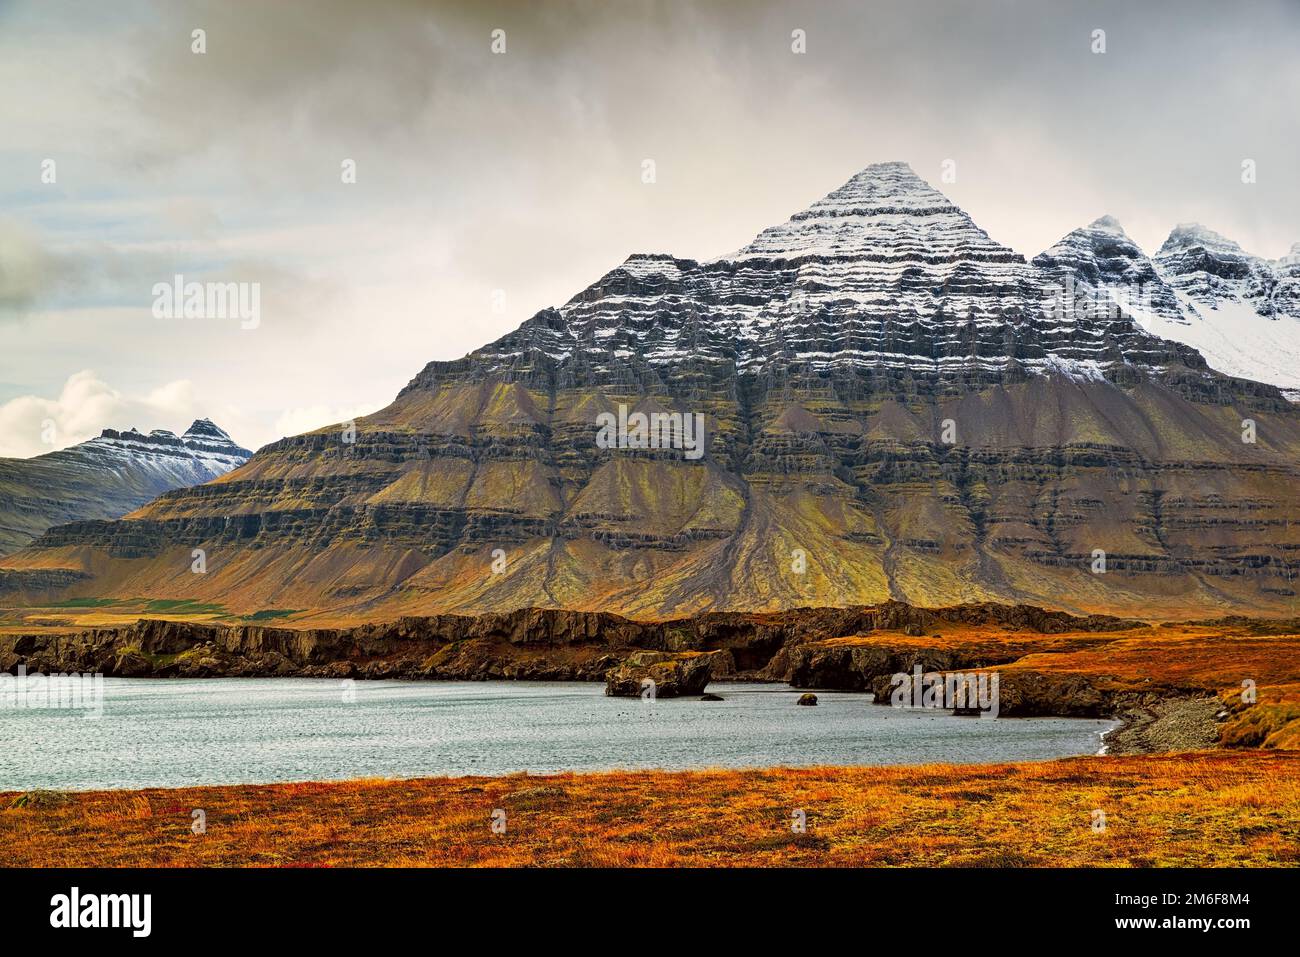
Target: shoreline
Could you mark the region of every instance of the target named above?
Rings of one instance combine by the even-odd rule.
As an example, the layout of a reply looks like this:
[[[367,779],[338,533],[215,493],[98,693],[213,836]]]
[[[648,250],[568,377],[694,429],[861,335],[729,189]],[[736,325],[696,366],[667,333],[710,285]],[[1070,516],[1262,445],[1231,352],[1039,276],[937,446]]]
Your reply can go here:
[[[1228,745],[1293,747],[1300,738],[1300,620],[1227,619],[1158,624],[986,603],[927,609],[891,602],[876,606],[802,609],[770,613],[713,612],[670,621],[642,622],[607,613],[530,609],[476,616],[439,615],[344,628],[309,629],[158,619],[78,630],[0,633],[0,674],[25,666],[29,672],[101,674],[110,677],[295,677],[333,679],[610,681],[615,694],[639,693],[642,679],[652,677],[665,697],[741,681],[787,684],[801,691],[847,691],[889,696],[892,676],[902,673],[995,673],[999,680],[999,717],[1093,718],[1119,722],[1101,738],[1103,757]]]
[[[1219,716],[1224,710],[1223,703],[1216,698],[1184,697],[1169,697],[1158,700],[1151,706],[1127,709],[1114,717],[1117,726],[1102,734],[1103,746],[1101,755],[1125,755],[1158,754],[1189,750],[1221,749]]]

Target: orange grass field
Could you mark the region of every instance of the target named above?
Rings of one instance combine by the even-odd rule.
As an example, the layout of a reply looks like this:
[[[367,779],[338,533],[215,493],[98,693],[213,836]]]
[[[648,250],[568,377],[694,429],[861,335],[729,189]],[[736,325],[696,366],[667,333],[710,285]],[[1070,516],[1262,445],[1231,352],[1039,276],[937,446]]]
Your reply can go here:
[[[1300,753],[1219,750],[1158,756],[1077,758],[1035,763],[966,766],[852,767],[689,772],[636,772],[236,786],[157,790],[0,794],[0,865],[9,866],[774,866],[1268,866],[1300,864]],[[206,812],[206,834],[191,833],[191,811]],[[505,834],[492,832],[493,811],[505,811]],[[804,834],[791,828],[798,809],[807,817]],[[1094,830],[1094,809],[1105,813],[1105,830]]]

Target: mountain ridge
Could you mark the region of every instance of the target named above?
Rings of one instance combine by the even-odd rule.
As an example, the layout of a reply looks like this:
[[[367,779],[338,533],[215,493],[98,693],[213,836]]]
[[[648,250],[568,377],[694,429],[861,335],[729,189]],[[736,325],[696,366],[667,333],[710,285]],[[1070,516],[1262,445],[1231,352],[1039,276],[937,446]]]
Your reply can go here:
[[[1086,613],[1169,615],[1291,611],[1300,545],[1300,413],[1275,386],[1216,372],[1194,348],[1152,335],[1127,309],[1061,309],[1061,280],[1086,260],[1041,266],[994,242],[959,209],[902,164],[877,164],[728,257],[704,262],[662,254],[635,254],[575,295],[459,360],[429,362],[387,407],[356,422],[271,442],[242,467],[200,487],[167,493],[118,522],[79,522],[51,530],[21,554],[0,561],[0,590],[28,602],[69,595],[182,597],[245,612],[292,607],[322,619],[359,621],[434,611],[466,613],[540,607],[608,610],[633,617],[878,603],[1024,602]],[[650,414],[703,416],[709,448],[698,462],[671,448],[601,448],[596,441],[597,417],[620,406]],[[207,553],[206,574],[190,571],[194,547]]]
[[[1237,243],[1195,222],[1176,225],[1154,256],[1148,256],[1112,217],[1104,217],[1074,230],[1032,260],[1036,265],[1076,285],[1077,291],[1101,301],[1112,301],[1151,334],[1195,348],[1212,368],[1227,375],[1252,378],[1277,386],[1290,401],[1300,401],[1300,257],[1271,261],[1246,253]]]
[[[124,431],[106,428],[96,437],[61,450],[25,459],[0,458],[0,488],[4,493],[0,514],[0,556],[30,542],[49,527],[75,520],[120,517],[170,489],[201,483],[243,464],[253,453],[237,444],[208,418],[196,419],[182,436],[161,428],[145,435],[133,427]]]

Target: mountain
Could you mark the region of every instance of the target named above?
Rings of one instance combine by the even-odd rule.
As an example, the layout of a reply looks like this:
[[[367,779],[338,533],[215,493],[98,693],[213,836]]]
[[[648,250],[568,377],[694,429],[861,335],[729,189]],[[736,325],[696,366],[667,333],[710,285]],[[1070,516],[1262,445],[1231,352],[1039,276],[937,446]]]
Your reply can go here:
[[[544,309],[509,334],[459,360],[429,363],[386,408],[355,423],[283,439],[262,449],[242,468],[199,487],[169,492],[118,522],[83,521],[52,529],[21,553],[0,561],[0,589],[19,602],[73,596],[191,598],[243,614],[272,609],[311,609],[298,620],[368,621],[408,614],[565,606],[660,619],[707,609],[748,610],[872,604],[891,598],[929,606],[993,600],[1150,616],[1293,610],[1300,532],[1300,412],[1274,386],[1216,372],[1193,347],[1153,335],[1127,311],[1062,309],[1061,270],[1082,264],[1030,262],[993,239],[903,163],[877,164],[733,254],[708,262],[637,253],[558,308]],[[1097,224],[1096,280],[1125,273],[1134,257],[1112,223]],[[701,417],[705,454],[689,455],[684,428]],[[640,412],[657,432],[684,447],[653,447]],[[206,550],[206,574],[191,572],[191,549]]]
[[[1055,276],[1060,282],[1073,281],[1077,296],[1111,299],[1151,333],[1197,348],[1211,367],[1225,374],[1260,380],[1279,386],[1289,398],[1300,402],[1300,242],[1282,259],[1273,262],[1245,253],[1238,244],[1198,224],[1178,224],[1152,260],[1145,255],[1112,217],[1107,216],[1072,232],[1032,261]]]
[[[27,459],[0,458],[0,555],[21,548],[50,527],[79,519],[112,519],[125,514],[172,489],[200,484],[244,464],[253,453],[236,445],[227,434],[207,419],[196,420],[180,438],[168,430],[155,430],[146,435],[133,429],[123,432],[105,428],[100,437],[57,451]]]

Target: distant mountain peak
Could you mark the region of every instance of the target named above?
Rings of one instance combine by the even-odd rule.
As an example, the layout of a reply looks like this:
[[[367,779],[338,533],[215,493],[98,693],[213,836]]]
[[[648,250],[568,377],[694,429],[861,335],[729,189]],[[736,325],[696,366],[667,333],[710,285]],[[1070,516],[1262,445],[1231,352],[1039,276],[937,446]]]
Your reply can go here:
[[[52,526],[84,519],[116,518],[148,502],[164,492],[205,482],[244,464],[252,455],[207,419],[198,419],[182,437],[167,429],[154,429],[146,434],[134,426],[123,431],[104,428],[99,436],[72,446],[27,459],[0,459],[0,485],[6,489],[8,499],[0,509],[0,556],[22,546]]]
[[[211,451],[226,452],[246,458],[252,453],[236,444],[228,433],[205,417],[194,421],[188,429],[180,436],[168,429],[154,429],[146,433],[133,426],[125,430],[104,428],[97,439],[91,441],[128,442],[138,445],[159,444],[180,445]]]
[[[1237,243],[1198,223],[1190,222],[1176,225],[1157,253],[1158,257],[1177,253],[1196,247],[1200,247],[1212,252],[1223,252],[1244,256],[1244,251]]]
[[[1198,223],[1181,223],[1174,228],[1156,256],[1149,259],[1110,217],[1105,217],[1074,231],[1032,260],[1035,265],[1119,305],[1149,333],[1196,348],[1212,368],[1227,374],[1277,385],[1289,397],[1300,395],[1300,324],[1274,322],[1283,318],[1300,319],[1300,254],[1271,262],[1245,252],[1237,243]]]
[[[1107,214],[1098,218],[1089,224],[1088,228],[1092,230],[1110,233],[1122,237],[1128,238],[1126,233],[1122,226],[1116,218]]]
[[[182,436],[184,438],[198,438],[219,440],[228,442],[232,441],[230,435],[206,417],[195,420]]]
[[[1064,262],[1077,262],[1082,258],[1094,258],[1101,254],[1109,258],[1119,257],[1131,260],[1145,260],[1145,256],[1137,245],[1127,234],[1117,219],[1107,213],[1086,225],[1073,230],[1031,261],[1037,265],[1049,268],[1058,267]]]

